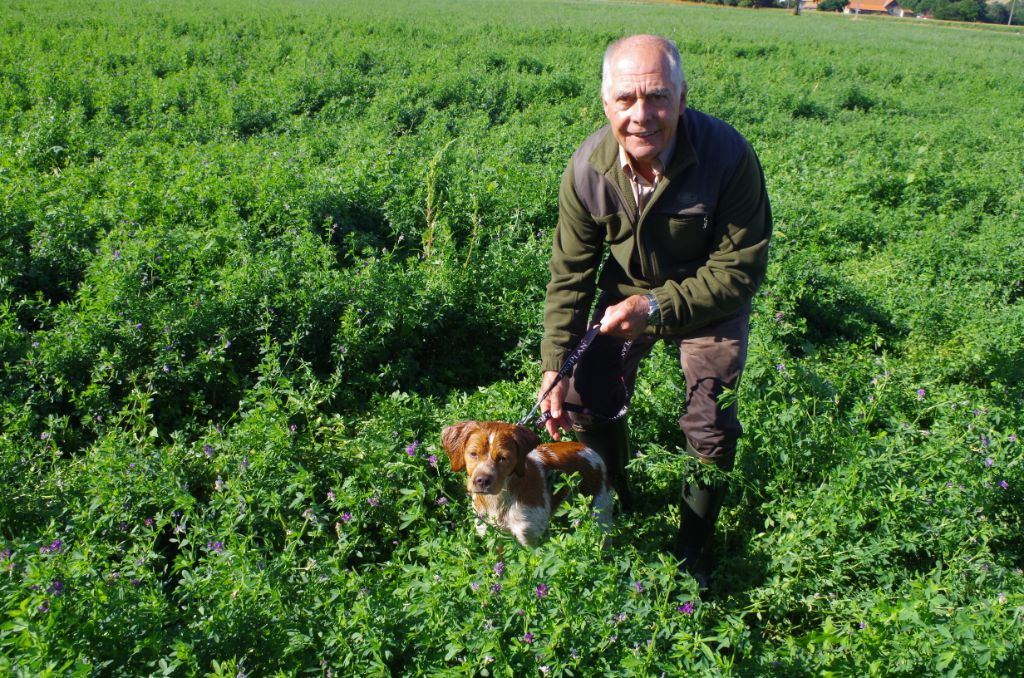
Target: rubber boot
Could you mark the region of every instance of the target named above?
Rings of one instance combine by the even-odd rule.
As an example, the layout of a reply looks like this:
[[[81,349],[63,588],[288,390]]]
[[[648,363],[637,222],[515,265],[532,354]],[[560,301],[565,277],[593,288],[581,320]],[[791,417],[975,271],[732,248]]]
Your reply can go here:
[[[726,494],[727,483],[721,479],[710,482],[685,482],[680,509],[680,524],[674,547],[675,554],[681,562],[681,568],[692,575],[704,589],[708,586],[708,565],[706,561],[706,548],[714,531],[714,527]]]
[[[623,511],[630,512],[634,509],[633,498],[629,486],[626,469],[629,452],[629,437],[627,424],[624,418],[612,421],[594,421],[585,425],[577,424],[572,427],[577,440],[597,452],[605,462],[611,484],[617,495]]]

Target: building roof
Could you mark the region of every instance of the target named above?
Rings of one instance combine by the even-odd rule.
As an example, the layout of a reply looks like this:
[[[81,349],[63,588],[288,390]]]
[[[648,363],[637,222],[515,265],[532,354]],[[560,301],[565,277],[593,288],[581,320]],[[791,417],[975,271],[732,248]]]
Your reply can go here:
[[[850,0],[849,7],[853,10],[866,11],[887,12],[892,5],[899,7],[897,0]]]

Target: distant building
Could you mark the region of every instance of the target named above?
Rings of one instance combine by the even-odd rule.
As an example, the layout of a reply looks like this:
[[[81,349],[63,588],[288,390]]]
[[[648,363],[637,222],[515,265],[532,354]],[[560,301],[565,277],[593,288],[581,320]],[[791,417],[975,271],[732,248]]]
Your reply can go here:
[[[897,0],[852,0],[844,7],[843,12],[847,14],[886,14],[891,16],[902,17],[905,15],[905,10],[899,6]]]

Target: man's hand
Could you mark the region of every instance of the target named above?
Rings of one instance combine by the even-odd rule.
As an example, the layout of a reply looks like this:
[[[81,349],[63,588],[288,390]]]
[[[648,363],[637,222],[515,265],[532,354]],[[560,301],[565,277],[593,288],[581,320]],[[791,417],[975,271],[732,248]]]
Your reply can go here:
[[[647,320],[650,310],[647,298],[641,295],[633,295],[614,305],[607,307],[600,322],[600,333],[623,338],[630,341],[638,337],[648,325]]]
[[[562,379],[541,402],[541,412],[550,412],[550,417],[545,423],[546,430],[555,441],[560,439],[559,428],[569,430],[573,424],[567,412],[562,408],[568,388],[568,382]],[[546,371],[543,375],[542,383],[538,395],[543,394],[550,386],[558,375],[556,371]]]

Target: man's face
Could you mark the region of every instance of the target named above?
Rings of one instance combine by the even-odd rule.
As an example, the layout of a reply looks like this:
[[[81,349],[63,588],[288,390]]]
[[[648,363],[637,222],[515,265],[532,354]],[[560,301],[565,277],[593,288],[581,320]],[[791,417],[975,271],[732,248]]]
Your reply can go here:
[[[685,109],[685,89],[680,92],[672,85],[670,63],[656,44],[643,43],[620,48],[610,63],[608,87],[603,94],[603,103],[605,112],[617,141],[633,159],[646,167],[666,149],[675,133],[681,111]]]

